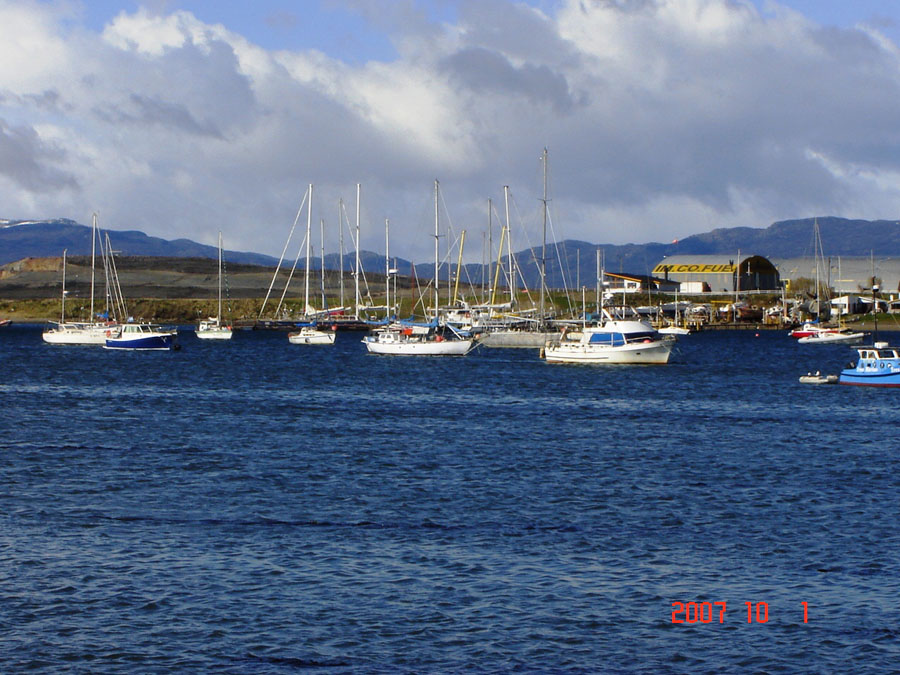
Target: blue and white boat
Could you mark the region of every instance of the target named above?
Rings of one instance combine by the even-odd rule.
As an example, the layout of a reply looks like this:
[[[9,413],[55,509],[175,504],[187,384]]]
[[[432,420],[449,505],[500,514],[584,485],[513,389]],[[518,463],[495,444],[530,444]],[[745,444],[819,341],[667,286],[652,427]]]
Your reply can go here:
[[[165,328],[156,324],[144,323],[132,323],[123,325],[118,335],[107,339],[104,348],[122,350],[171,350],[177,348],[176,338],[177,330],[173,328]]]
[[[541,351],[541,355],[548,363],[667,364],[676,338],[662,336],[650,325],[642,321],[609,319],[597,326],[586,326],[580,330],[564,331],[560,338],[549,341]]]
[[[846,385],[881,387],[900,387],[900,349],[891,346],[886,342],[875,342],[874,345],[856,347],[859,357],[855,365],[845,369],[840,374],[839,383]]]

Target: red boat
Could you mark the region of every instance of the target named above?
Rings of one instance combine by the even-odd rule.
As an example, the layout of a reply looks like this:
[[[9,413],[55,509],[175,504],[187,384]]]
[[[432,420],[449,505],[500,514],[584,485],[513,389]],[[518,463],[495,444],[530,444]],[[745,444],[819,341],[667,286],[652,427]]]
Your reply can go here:
[[[789,336],[796,338],[801,338],[808,337],[825,333],[835,333],[840,332],[840,329],[836,327],[824,327],[817,323],[805,322],[800,328],[796,328],[789,332]]]

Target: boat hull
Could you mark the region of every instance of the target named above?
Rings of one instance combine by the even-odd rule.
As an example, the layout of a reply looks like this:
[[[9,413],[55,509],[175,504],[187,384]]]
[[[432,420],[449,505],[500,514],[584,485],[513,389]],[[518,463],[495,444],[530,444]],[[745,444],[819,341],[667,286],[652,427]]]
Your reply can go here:
[[[119,330],[115,327],[101,326],[64,326],[45,330],[42,334],[42,340],[49,344],[82,345],[96,345],[103,346],[109,338],[115,336]]]
[[[369,353],[388,355],[454,356],[463,356],[472,348],[473,340],[414,341],[400,342],[380,342],[376,339],[368,337],[364,341]]]
[[[310,331],[308,332],[290,333],[288,337],[290,344],[315,345],[329,345],[334,344],[336,336],[335,331]]]
[[[636,364],[663,365],[668,363],[672,348],[671,341],[666,340],[643,343],[629,344],[622,346],[611,346],[579,343],[552,345],[547,345],[544,349],[544,358],[549,363],[600,364]]]
[[[196,335],[199,339],[210,340],[230,340],[232,337],[232,330],[227,328],[216,328],[212,329],[199,329],[196,331]]]
[[[662,335],[667,335],[684,336],[690,334],[690,330],[686,328],[677,326],[667,326],[658,329],[657,332]]]
[[[154,335],[135,338],[129,338],[107,339],[104,348],[114,350],[172,350],[175,346],[175,335]]]
[[[559,337],[559,332],[521,331],[500,331],[490,331],[479,334],[477,341],[485,347],[496,348],[540,348],[549,340]]]
[[[820,333],[798,338],[798,344],[855,344],[861,342],[866,335],[860,332],[840,333],[820,332]]]
[[[861,372],[856,369],[848,369],[841,372],[839,380],[839,383],[843,385],[894,388],[900,387],[900,372]]]

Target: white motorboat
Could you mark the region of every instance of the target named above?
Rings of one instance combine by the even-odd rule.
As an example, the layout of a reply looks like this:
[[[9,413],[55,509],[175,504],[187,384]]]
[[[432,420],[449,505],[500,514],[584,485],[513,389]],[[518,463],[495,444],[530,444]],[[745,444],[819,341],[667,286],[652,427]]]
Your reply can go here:
[[[298,331],[288,333],[289,344],[323,345],[329,345],[334,344],[336,337],[336,330],[322,330],[314,326],[304,326]]]
[[[118,335],[107,339],[103,348],[121,350],[171,350],[177,348],[176,338],[177,330],[173,328],[165,328],[157,324],[143,323],[123,324]]]
[[[822,330],[803,337],[798,338],[798,344],[829,344],[836,343],[853,344],[861,342],[866,335],[865,333],[853,331],[848,329],[841,329],[839,330]]]
[[[624,364],[667,364],[675,341],[672,337],[662,337],[647,322],[632,320],[607,320],[597,326],[587,326],[578,331],[566,331],[559,339],[548,342],[542,350],[542,357],[549,363]]]

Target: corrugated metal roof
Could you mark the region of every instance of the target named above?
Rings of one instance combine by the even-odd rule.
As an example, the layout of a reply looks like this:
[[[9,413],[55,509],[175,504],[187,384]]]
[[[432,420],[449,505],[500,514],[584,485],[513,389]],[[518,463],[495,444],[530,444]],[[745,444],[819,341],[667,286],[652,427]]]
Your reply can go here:
[[[857,293],[860,286],[868,288],[871,283],[873,260],[868,257],[829,257],[825,263],[824,270],[826,281],[839,293]],[[812,256],[802,258],[773,258],[769,259],[778,267],[782,279],[795,279],[799,277],[814,279],[816,275],[816,261]],[[882,292],[896,294],[900,285],[900,257],[874,257],[874,274],[881,279]]]

